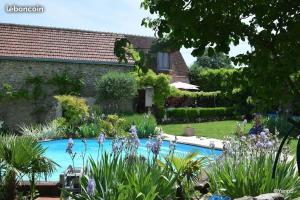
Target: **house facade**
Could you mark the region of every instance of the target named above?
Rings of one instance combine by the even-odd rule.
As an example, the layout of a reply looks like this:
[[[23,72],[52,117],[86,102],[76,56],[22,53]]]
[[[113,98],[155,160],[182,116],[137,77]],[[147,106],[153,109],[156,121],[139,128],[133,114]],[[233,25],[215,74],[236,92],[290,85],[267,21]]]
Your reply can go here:
[[[118,71],[127,72],[133,69],[133,63],[119,63],[117,58],[114,54],[114,44],[117,39],[122,38],[126,38],[138,49],[150,49],[156,38],[140,36],[122,34],[71,29],[21,25],[0,23],[0,86],[9,85],[14,91],[18,91],[25,87],[28,88],[28,77],[38,77],[45,82],[50,81],[54,76],[67,72],[70,76],[82,79],[85,84],[81,95],[85,97],[95,97],[96,92],[95,85],[97,79],[107,72],[113,70]],[[5,121],[9,127],[14,127],[21,123],[31,123],[42,122],[57,116],[57,106],[51,95],[47,97],[33,100],[19,98],[19,99],[0,102],[0,121]],[[158,52],[156,56],[156,66],[153,66],[154,71],[166,73],[172,77],[172,81],[188,82],[188,69],[180,52]],[[50,93],[55,89],[50,86],[43,85],[39,88]],[[132,109],[132,103],[124,103],[124,109],[128,110]]]

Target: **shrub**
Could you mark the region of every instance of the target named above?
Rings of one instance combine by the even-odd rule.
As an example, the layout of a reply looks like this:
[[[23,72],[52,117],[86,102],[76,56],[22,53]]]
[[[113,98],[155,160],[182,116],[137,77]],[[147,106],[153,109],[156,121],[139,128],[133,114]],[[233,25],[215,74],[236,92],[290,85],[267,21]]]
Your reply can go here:
[[[96,137],[99,136],[100,128],[98,124],[94,123],[90,123],[88,124],[84,124],[79,127],[78,130],[79,135],[84,138]]]
[[[154,92],[153,101],[155,105],[156,106],[160,109],[162,109],[164,107],[165,101],[170,94],[171,90],[170,83],[170,76],[162,73],[158,74],[157,74],[151,70],[147,70],[149,71],[141,76],[136,75],[139,85],[140,88],[151,86],[154,88]]]
[[[266,126],[270,131],[274,133],[276,129],[277,132],[278,131],[281,136],[285,136],[292,127],[292,125],[287,121],[287,117],[281,116],[275,116],[273,117],[268,117],[264,122],[264,126]],[[295,130],[291,136],[297,136],[297,132]]]
[[[115,100],[132,99],[137,93],[137,83],[135,79],[132,75],[128,73],[114,72],[108,72],[108,73],[102,76],[97,82],[98,95],[100,100]]]
[[[284,149],[283,155],[277,166],[276,174],[274,179],[272,179],[272,171],[276,153],[280,143],[279,139],[266,131],[258,136],[252,136],[237,138],[233,138],[224,142],[224,151],[221,164],[217,161],[212,163],[207,171],[210,187],[210,192],[226,195],[232,198],[237,198],[245,196],[255,196],[266,193],[273,193],[275,189],[285,190],[290,192],[284,192],[285,199],[292,199],[300,196],[300,178],[296,171],[296,163],[294,158],[289,159],[288,153],[289,149]]]
[[[125,120],[122,118],[121,118],[116,115],[108,115],[106,119],[101,119],[99,122],[100,130],[107,136],[111,137],[120,136],[124,136],[126,133],[124,129],[125,125]]]
[[[157,134],[155,130],[157,125],[157,123],[155,117],[152,115],[145,114],[141,115],[137,114],[136,115],[126,116],[125,119],[125,130],[128,131],[129,131],[131,125],[136,125],[137,130],[138,132],[138,136],[141,137],[148,137],[151,135],[155,135]]]
[[[217,118],[221,118],[231,116],[233,115],[233,108],[229,107],[225,107],[205,108],[193,108],[187,107],[185,108],[171,108],[167,109],[166,114],[167,112],[167,117],[171,120],[178,121],[182,120],[184,121],[188,121],[207,120]]]
[[[63,111],[63,116],[66,120],[71,126],[75,126],[79,124],[80,121],[82,121],[82,119],[89,116],[89,109],[86,102],[83,98],[78,97],[69,95],[61,95],[59,96],[55,96],[55,99],[61,104]]]

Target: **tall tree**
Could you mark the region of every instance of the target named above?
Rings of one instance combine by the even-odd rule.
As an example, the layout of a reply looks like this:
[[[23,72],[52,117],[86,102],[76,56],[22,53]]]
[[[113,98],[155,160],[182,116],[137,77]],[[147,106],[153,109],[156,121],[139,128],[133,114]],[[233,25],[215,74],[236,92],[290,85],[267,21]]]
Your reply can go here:
[[[228,68],[232,68],[233,66],[231,63],[230,58],[225,54],[221,52],[209,57],[207,51],[201,56],[196,58],[198,59],[193,63],[191,67],[198,68],[208,68],[213,69]]]
[[[143,0],[142,7],[154,14],[155,18],[146,18],[141,22],[144,26],[149,27],[156,31],[157,35],[175,48],[180,48],[182,45],[187,48],[194,48],[192,54],[195,56],[201,56],[207,47],[209,56],[213,56],[215,52],[223,52],[227,54],[229,52],[231,44],[237,45],[242,41],[247,41],[253,50],[233,57],[234,64],[241,64],[249,66],[243,70],[245,75],[254,89],[257,96],[265,101],[262,102],[271,104],[278,103],[283,104],[300,98],[300,86],[297,82],[296,76],[300,69],[300,1],[290,0],[249,0],[231,1],[225,0],[221,1],[211,0],[174,0],[170,1],[162,0]]]

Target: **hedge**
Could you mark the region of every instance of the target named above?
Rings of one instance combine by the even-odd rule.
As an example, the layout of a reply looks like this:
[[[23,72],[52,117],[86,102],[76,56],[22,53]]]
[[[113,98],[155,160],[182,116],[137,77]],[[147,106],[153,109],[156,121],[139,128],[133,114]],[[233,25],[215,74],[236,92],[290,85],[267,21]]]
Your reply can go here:
[[[234,116],[233,115],[234,109],[231,107],[223,107],[203,108],[200,107],[196,108],[187,107],[183,108],[170,108],[166,110],[166,113],[168,120],[173,121],[181,121],[188,122],[205,121],[213,119],[217,119]]]

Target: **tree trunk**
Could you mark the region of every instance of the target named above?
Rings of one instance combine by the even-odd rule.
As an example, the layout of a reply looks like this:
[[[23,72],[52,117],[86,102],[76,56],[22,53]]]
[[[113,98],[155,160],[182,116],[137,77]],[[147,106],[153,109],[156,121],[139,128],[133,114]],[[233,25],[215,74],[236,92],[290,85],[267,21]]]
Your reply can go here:
[[[16,189],[17,183],[16,179],[16,175],[15,172],[11,171],[9,172],[8,173],[6,179],[6,194],[5,199],[8,200],[15,200],[16,198],[16,193],[17,195]]]

